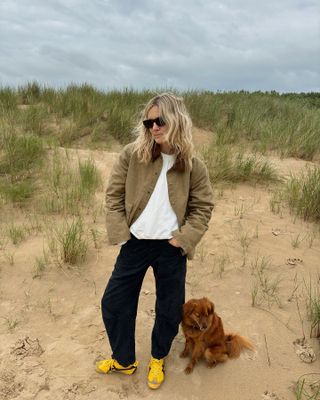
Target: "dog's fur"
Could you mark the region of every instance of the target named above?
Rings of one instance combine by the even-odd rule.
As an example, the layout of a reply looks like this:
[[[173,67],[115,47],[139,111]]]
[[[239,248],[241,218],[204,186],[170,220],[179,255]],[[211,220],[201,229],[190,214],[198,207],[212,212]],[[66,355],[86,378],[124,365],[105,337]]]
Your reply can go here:
[[[183,305],[183,312],[182,327],[186,340],[185,347],[179,357],[187,357],[191,352],[191,359],[184,371],[188,374],[191,373],[197,361],[202,357],[206,358],[208,368],[215,367],[217,363],[226,361],[229,358],[238,358],[243,349],[254,350],[254,346],[248,339],[236,334],[225,334],[221,318],[214,312],[214,305],[207,297],[200,299],[192,299]]]

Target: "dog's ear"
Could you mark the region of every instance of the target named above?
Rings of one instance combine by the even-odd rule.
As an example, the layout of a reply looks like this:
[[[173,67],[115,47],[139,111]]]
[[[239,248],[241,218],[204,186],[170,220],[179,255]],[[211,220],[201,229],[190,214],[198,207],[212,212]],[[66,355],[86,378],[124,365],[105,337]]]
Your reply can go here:
[[[188,316],[186,315],[191,315],[196,305],[196,303],[191,300],[190,300],[184,304],[183,305],[183,315]]]
[[[208,315],[213,314],[214,312],[214,303],[208,299],[207,300],[207,311]]]

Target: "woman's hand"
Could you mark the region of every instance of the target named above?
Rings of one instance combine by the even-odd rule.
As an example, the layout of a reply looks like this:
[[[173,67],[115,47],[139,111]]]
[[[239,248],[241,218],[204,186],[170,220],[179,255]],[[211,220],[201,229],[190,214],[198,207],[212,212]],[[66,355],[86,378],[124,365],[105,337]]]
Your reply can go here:
[[[173,246],[179,248],[180,246],[180,245],[175,238],[171,238],[168,242]]]

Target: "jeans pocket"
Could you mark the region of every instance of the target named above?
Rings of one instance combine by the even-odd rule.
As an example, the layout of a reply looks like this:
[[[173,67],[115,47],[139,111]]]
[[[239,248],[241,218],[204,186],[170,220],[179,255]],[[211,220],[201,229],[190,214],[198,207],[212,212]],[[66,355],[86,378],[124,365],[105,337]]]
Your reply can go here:
[[[172,243],[171,245],[169,241],[170,239],[166,241],[166,245],[167,249],[171,252],[169,253],[175,253],[179,252],[180,253],[181,248],[179,247],[173,246]]]

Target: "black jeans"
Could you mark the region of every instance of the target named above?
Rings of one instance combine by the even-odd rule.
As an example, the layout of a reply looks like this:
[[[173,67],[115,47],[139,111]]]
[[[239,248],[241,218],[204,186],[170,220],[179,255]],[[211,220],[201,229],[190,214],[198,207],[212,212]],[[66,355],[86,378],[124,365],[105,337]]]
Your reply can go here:
[[[168,354],[173,340],[177,333],[182,315],[182,305],[185,301],[186,256],[182,255],[180,249],[169,244],[167,240],[139,240],[133,237],[122,246],[111,277],[104,293],[101,304],[102,308],[102,315],[112,350],[112,355],[122,366],[127,366],[135,361],[135,326],[140,289],[146,272],[150,265],[153,269],[156,285],[156,303],[155,308],[156,316],[152,334],[152,346],[151,353],[154,358],[163,358]]]

